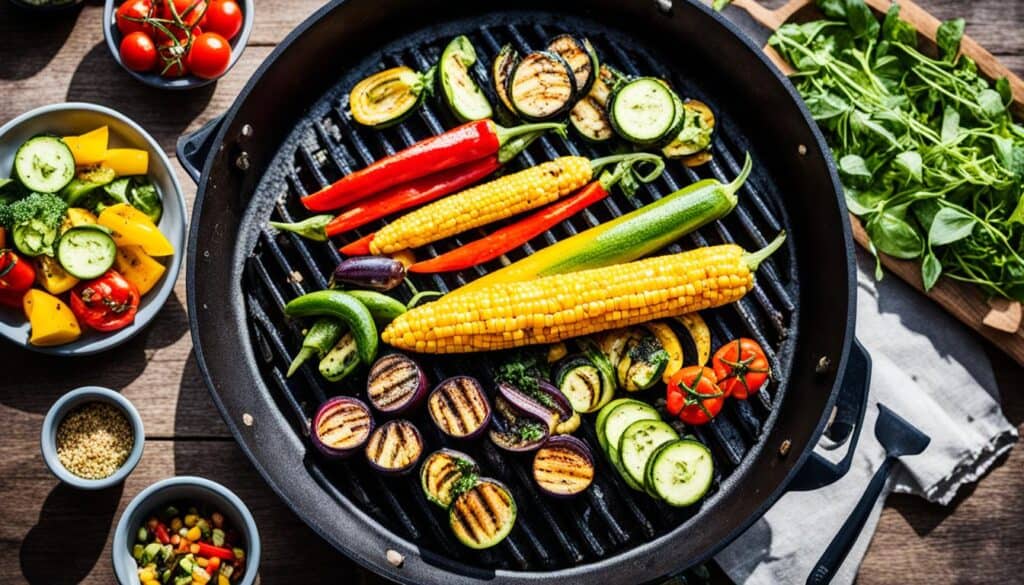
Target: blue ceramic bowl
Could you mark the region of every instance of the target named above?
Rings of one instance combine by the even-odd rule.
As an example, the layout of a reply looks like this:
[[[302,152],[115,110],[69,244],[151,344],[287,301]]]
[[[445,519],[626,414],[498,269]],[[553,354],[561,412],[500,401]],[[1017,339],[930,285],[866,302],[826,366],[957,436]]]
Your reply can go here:
[[[103,18],[103,32],[106,43],[114,60],[128,73],[134,78],[147,85],[158,88],[176,90],[183,90],[197,88],[213,83],[217,79],[204,79],[190,74],[179,78],[167,78],[160,76],[158,72],[136,72],[125,67],[119,53],[119,47],[123,36],[116,25],[115,13],[118,6],[126,0],[105,0]],[[236,64],[246,46],[253,27],[254,17],[254,0],[237,0],[243,14],[243,21],[241,31],[230,42],[232,53],[228,67],[224,75]]]
[[[186,204],[174,170],[162,149],[150,135],[132,120],[109,108],[89,103],[63,103],[41,107],[21,115],[0,127],[0,174],[4,178],[11,168],[17,148],[26,140],[38,134],[78,135],[107,124],[110,131],[110,142],[113,147],[131,147],[146,150],[149,154],[149,178],[159,190],[164,210],[158,227],[174,246],[176,253],[167,260],[165,272],[160,281],[142,299],[134,323],[118,331],[109,333],[86,331],[74,343],[51,347],[38,347],[28,343],[30,327],[23,313],[14,310],[0,309],[0,336],[29,349],[44,353],[65,356],[90,355],[110,349],[123,343],[139,333],[157,314],[171,294],[186,252]]]
[[[199,477],[183,476],[162,480],[146,488],[131,501],[122,514],[115,530],[112,551],[114,573],[121,585],[134,585],[138,583],[137,572],[138,566],[131,553],[139,527],[156,512],[175,501],[196,501],[210,506],[224,515],[226,523],[240,533],[243,540],[242,545],[246,552],[245,570],[239,585],[253,585],[257,575],[261,551],[259,534],[251,513],[239,497],[227,488],[215,482]]]
[[[67,393],[51,407],[43,421],[41,436],[41,448],[44,461],[51,472],[63,482],[79,489],[96,490],[107,488],[122,482],[136,466],[142,456],[145,438],[142,420],[138,412],[132,404],[119,393],[106,388],[94,386],[86,386]],[[85,479],[73,474],[62,465],[57,455],[56,446],[57,429],[67,414],[76,408],[91,402],[106,402],[121,410],[129,421],[132,427],[134,442],[132,450],[123,465],[111,476],[100,480]]]

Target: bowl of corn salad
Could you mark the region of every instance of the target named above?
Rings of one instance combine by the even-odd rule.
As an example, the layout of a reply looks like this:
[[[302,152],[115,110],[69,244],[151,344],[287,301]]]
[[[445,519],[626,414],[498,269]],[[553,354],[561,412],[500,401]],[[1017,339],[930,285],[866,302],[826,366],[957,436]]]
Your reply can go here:
[[[41,436],[41,447],[44,461],[52,473],[63,482],[77,488],[91,490],[103,489],[121,483],[134,468],[142,456],[144,440],[144,431],[141,417],[133,405],[119,393],[107,388],[88,386],[68,392],[53,405],[44,419]]]
[[[260,556],[260,539],[252,514],[239,497],[221,484],[200,477],[182,476],[163,480],[148,487],[134,497],[120,517],[115,531],[112,551],[115,576],[122,585],[250,585],[255,582]]]

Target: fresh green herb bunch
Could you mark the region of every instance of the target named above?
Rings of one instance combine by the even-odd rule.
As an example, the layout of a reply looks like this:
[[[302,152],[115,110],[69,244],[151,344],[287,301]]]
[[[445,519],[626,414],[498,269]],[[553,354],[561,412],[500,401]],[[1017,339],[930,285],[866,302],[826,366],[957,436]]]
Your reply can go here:
[[[1024,127],[1013,122],[1008,108],[1013,98],[1006,78],[992,85],[979,75],[974,61],[958,54],[965,23],[959,19],[943,23],[937,33],[938,56],[934,58],[919,52],[915,27],[899,18],[899,6],[895,3],[880,24],[863,0],[817,0],[827,19],[783,26],[768,41],[796,70],[792,78],[814,117],[824,131],[838,165],[849,209],[863,220],[874,250],[900,258],[921,260],[924,288],[930,289],[941,275],[979,285],[990,294],[1024,301]]]

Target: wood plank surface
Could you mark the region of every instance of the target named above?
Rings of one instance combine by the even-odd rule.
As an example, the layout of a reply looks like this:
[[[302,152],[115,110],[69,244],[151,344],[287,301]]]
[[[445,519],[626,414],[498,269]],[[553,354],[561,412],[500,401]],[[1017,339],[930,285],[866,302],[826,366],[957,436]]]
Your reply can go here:
[[[185,474],[203,475],[235,489],[254,511],[264,544],[262,583],[378,583],[320,540],[272,493],[233,442],[207,394],[191,350],[182,273],[173,296],[149,329],[133,342],[107,356],[62,361],[0,344],[0,419],[6,425],[0,443],[0,583],[44,585],[113,583],[109,558],[112,527],[126,503],[145,486],[161,478]],[[287,33],[322,4],[312,0],[259,0],[252,40],[235,69],[213,86],[187,93],[164,93],[133,82],[110,59],[100,28],[103,3],[96,0],[62,15],[40,19],[16,10],[0,0],[0,123],[36,106],[68,100],[92,101],[121,110],[146,127],[169,153],[181,133],[195,129],[227,108],[251,74]],[[908,497],[891,498],[860,574],[860,583],[1013,583],[1024,573],[1024,530],[1024,455],[1017,450],[949,509]],[[142,462],[122,487],[91,495],[62,486],[44,469],[38,449],[38,435],[44,412],[63,392],[83,384],[105,385],[122,391],[142,412],[148,440]],[[1024,2],[923,0],[919,3],[941,18],[965,16],[969,33],[1020,74],[1024,70]],[[989,353],[1000,379],[1007,416],[1024,429],[1024,396],[1020,394],[1019,369],[993,348]],[[177,169],[190,204],[195,190],[181,168]]]

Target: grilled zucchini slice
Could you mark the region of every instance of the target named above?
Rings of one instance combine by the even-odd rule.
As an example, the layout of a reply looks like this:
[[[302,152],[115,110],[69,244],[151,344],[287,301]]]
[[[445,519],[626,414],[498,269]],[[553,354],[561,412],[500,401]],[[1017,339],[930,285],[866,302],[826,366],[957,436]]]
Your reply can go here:
[[[488,478],[480,478],[475,486],[455,498],[449,509],[449,521],[450,527],[458,541],[472,549],[485,549],[497,545],[510,533],[516,521],[517,507],[510,491],[499,481]]]
[[[508,93],[509,81],[514,71],[520,60],[520,56],[517,50],[510,44],[506,44],[501,48],[492,65],[492,81],[495,93],[502,104],[510,113],[515,113],[515,109]]]
[[[574,355],[563,360],[557,369],[555,375],[556,385],[569,401],[575,411],[580,412],[592,412],[596,404],[600,401],[603,390],[604,381],[601,372],[595,364],[582,355]]]
[[[570,121],[574,129],[585,139],[592,142],[605,142],[614,137],[614,130],[611,125],[608,115],[607,108],[610,96],[617,81],[616,75],[607,65],[601,65],[599,74],[588,94],[577,102],[570,112]]]
[[[639,490],[644,490],[645,472],[648,460],[658,447],[668,442],[677,440],[679,436],[673,428],[661,420],[641,420],[631,424],[624,430],[619,442],[619,470],[625,477],[628,484]]]
[[[443,51],[439,66],[440,81],[445,101],[456,118],[463,122],[492,118],[493,110],[485,95],[470,74],[469,70],[477,61],[476,51],[467,37],[460,35],[452,40]]]
[[[360,124],[380,129],[392,126],[401,122],[410,116],[423,102],[432,72],[423,75],[406,66],[399,66],[369,76],[355,85],[350,93],[349,104],[353,118]]]
[[[547,51],[530,53],[519,62],[509,80],[508,95],[516,113],[527,120],[536,121],[548,120],[561,116],[571,108],[577,94],[575,76],[570,66],[560,55]]]
[[[420,478],[423,491],[427,499],[438,506],[447,509],[458,494],[474,484],[479,470],[475,461],[467,454],[450,449],[441,449],[428,456],[421,468]]]
[[[670,505],[680,507],[694,504],[704,496],[711,486],[714,474],[714,464],[710,450],[700,442],[689,439],[681,439],[661,445],[650,457],[645,470],[645,486],[654,494]]]
[[[588,93],[596,80],[599,67],[599,61],[595,50],[588,39],[579,39],[569,34],[563,34],[554,38],[548,43],[547,50],[562,57],[570,67],[574,76],[577,95],[584,95]]]
[[[672,142],[662,149],[663,154],[669,158],[688,158],[703,152],[710,148],[716,121],[714,114],[706,104],[697,100],[690,100],[683,103],[684,112],[682,125]],[[687,166],[696,166],[710,160],[710,153],[706,158],[692,159],[696,164]]]
[[[612,95],[609,107],[611,124],[618,134],[630,142],[645,146],[655,144],[671,134],[676,120],[675,110],[676,106],[672,90],[660,79],[649,77],[642,77],[624,84]]]

